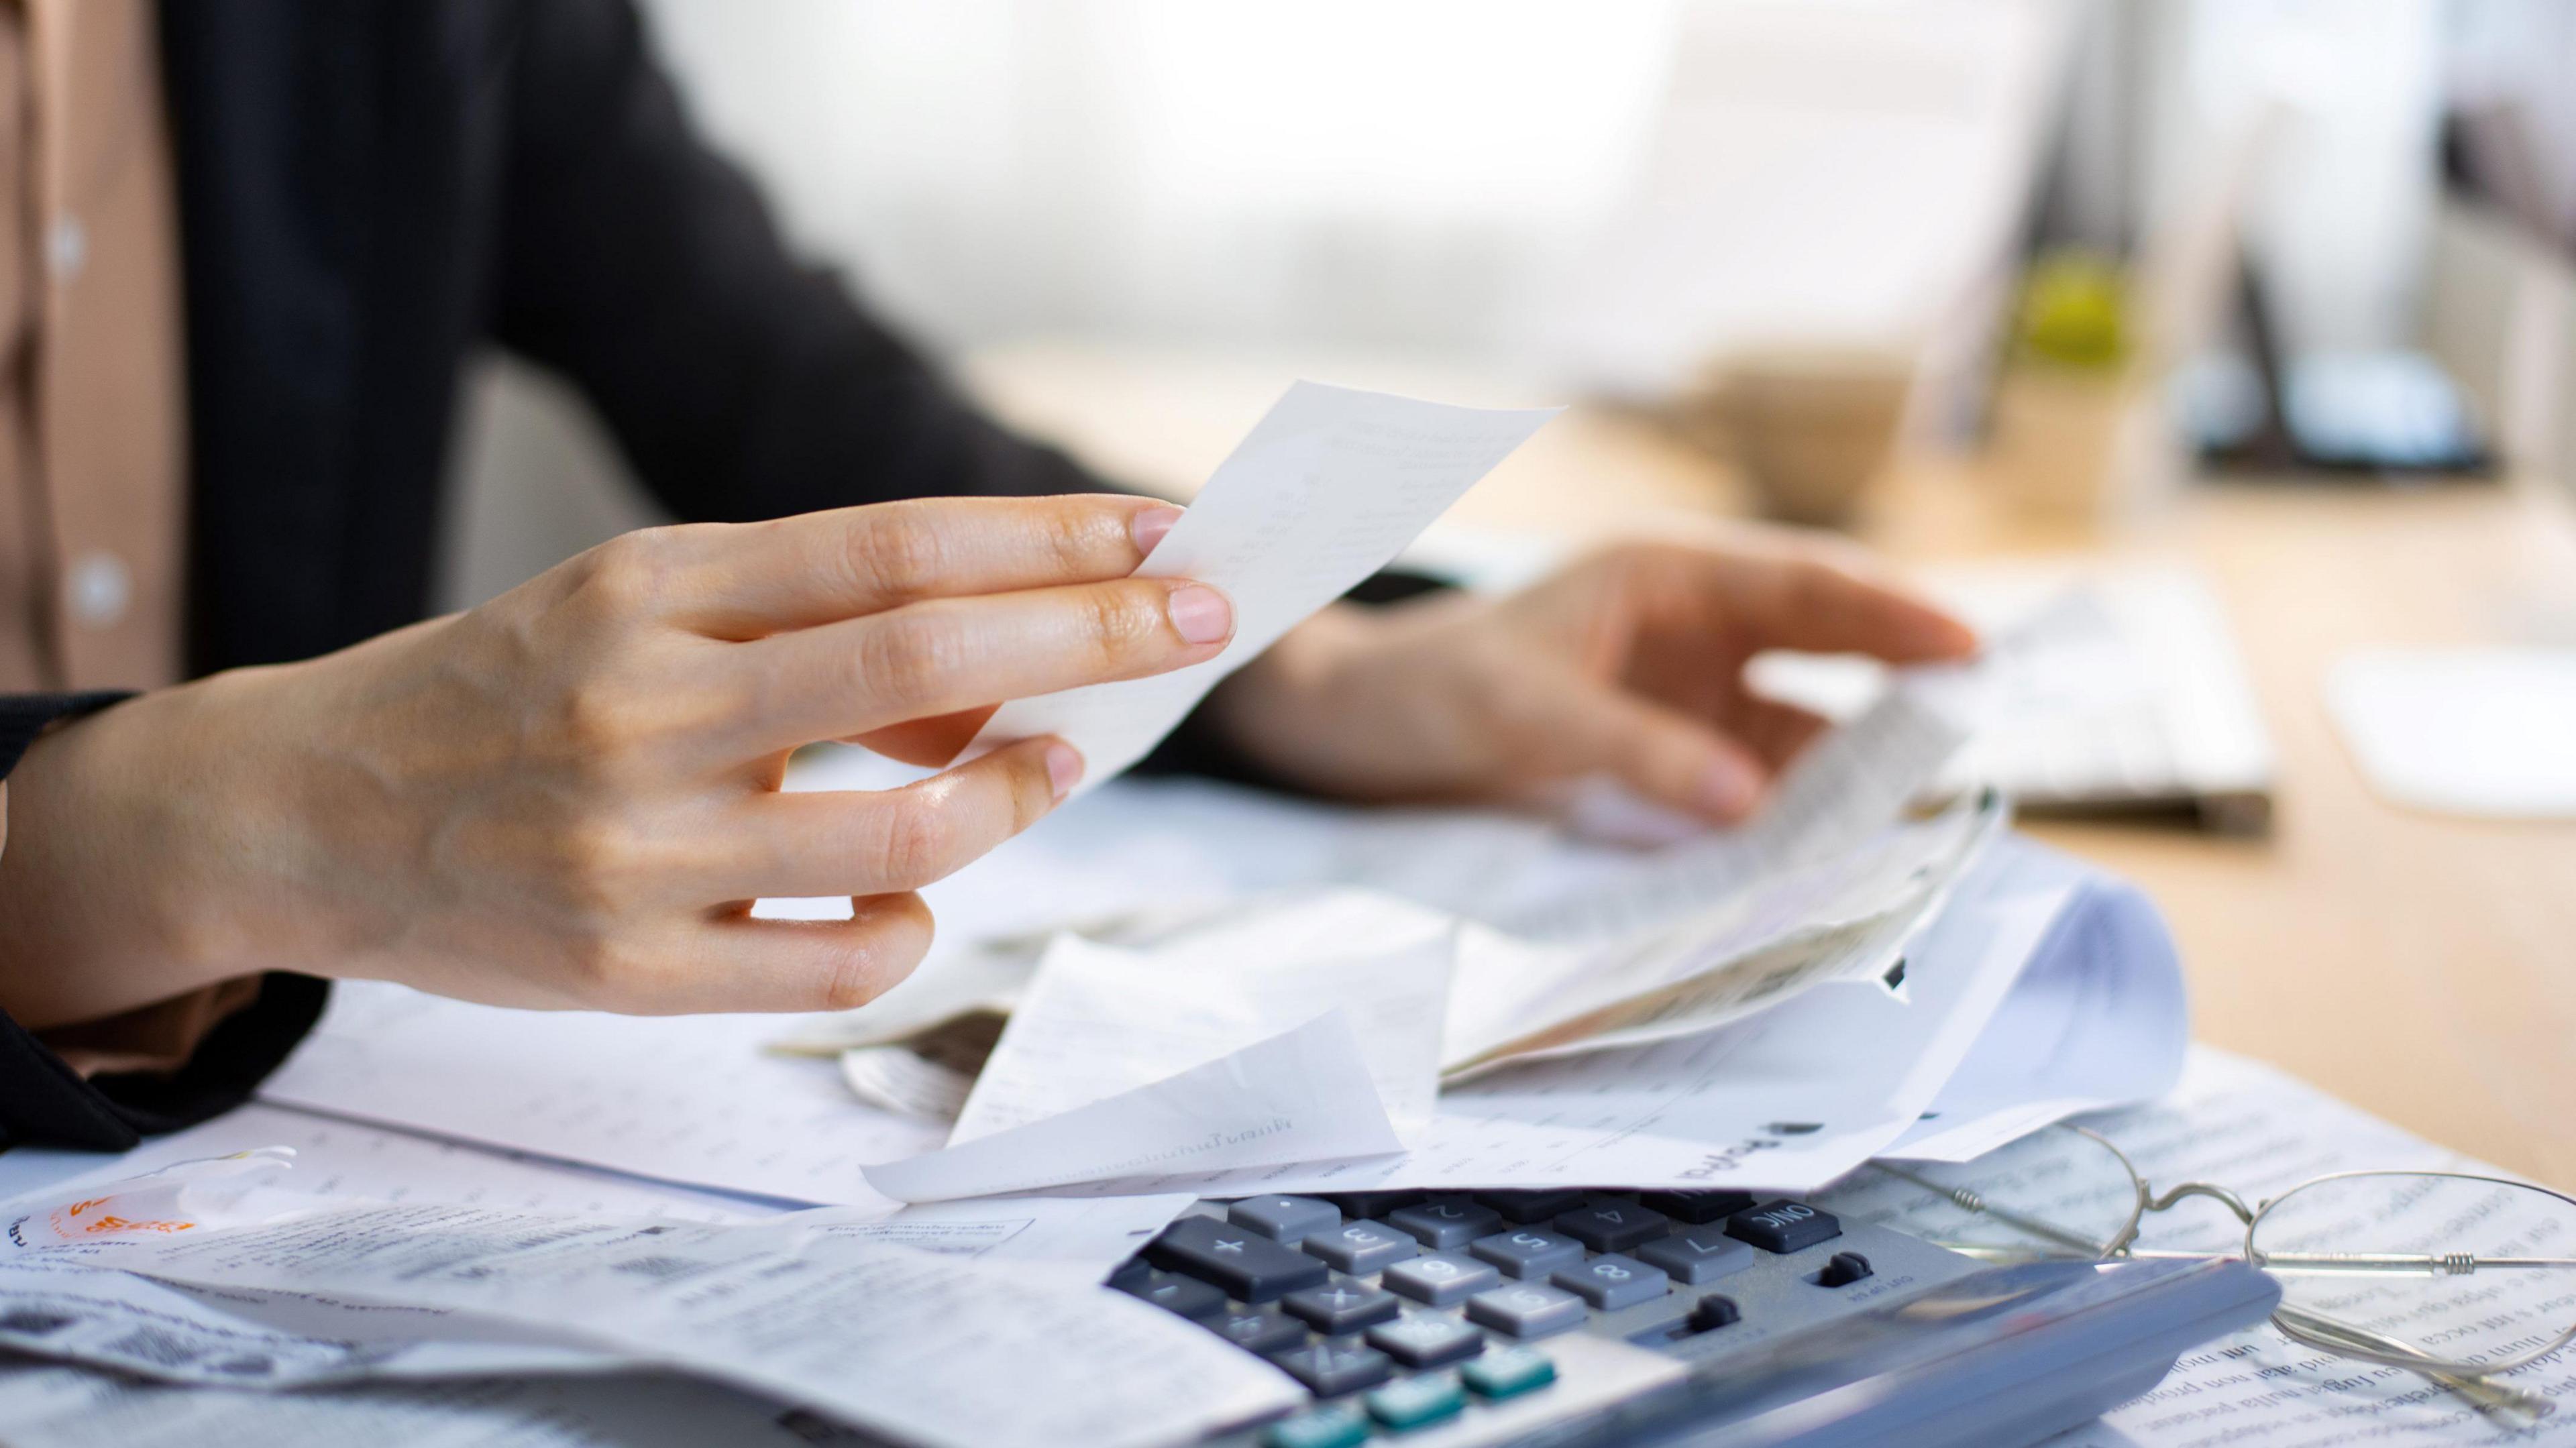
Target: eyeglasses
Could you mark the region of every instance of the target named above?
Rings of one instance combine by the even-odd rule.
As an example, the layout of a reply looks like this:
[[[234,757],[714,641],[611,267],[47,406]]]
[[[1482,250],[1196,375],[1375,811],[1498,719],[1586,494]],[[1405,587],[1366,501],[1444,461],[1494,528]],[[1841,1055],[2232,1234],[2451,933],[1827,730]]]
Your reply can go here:
[[[1985,1260],[2175,1258],[2227,1253],[2144,1250],[2136,1244],[2145,1219],[2195,1197],[2218,1202],[2244,1227],[2239,1256],[2273,1276],[2284,1293],[2272,1323],[2292,1340],[2331,1354],[2417,1372],[2486,1410],[2537,1419],[2553,1410],[2549,1400],[2495,1380],[2576,1342],[2576,1211],[2576,1198],[2526,1183],[2458,1172],[2367,1170],[2318,1175],[2254,1206],[2230,1188],[2193,1180],[2158,1193],[2119,1147],[2087,1128],[2060,1124],[1960,1166],[1873,1162],[1885,1182],[1847,1185],[1836,1205]]]

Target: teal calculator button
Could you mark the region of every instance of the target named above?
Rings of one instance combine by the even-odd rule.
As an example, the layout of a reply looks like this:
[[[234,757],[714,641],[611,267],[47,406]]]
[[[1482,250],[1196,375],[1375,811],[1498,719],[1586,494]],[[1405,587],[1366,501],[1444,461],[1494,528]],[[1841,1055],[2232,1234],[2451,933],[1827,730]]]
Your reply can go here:
[[[1480,1395],[1489,1399],[1503,1399],[1546,1386],[1555,1380],[1556,1373],[1552,1360],[1543,1353],[1529,1348],[1511,1348],[1488,1353],[1463,1367],[1461,1373],[1467,1385]]]
[[[1365,1441],[1370,1432],[1367,1415],[1349,1404],[1317,1408],[1273,1425],[1265,1433],[1263,1441],[1267,1448],[1351,1448]]]
[[[1405,1431],[1442,1421],[1462,1411],[1465,1399],[1456,1379],[1446,1374],[1431,1374],[1391,1383],[1368,1393],[1364,1400],[1369,1414],[1392,1431]]]

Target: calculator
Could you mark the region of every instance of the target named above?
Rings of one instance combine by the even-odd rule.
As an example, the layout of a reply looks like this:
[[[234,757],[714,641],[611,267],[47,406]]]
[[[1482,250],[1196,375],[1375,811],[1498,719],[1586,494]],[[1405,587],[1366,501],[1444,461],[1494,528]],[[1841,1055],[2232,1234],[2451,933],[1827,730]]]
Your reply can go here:
[[[2267,1317],[2278,1288],[2245,1264],[2222,1260],[1994,1265],[1797,1200],[1740,1193],[1520,1190],[1465,1193],[1373,1192],[1200,1201],[1109,1277],[1110,1285],[1190,1320],[1278,1367],[1306,1389],[1306,1402],[1282,1418],[1235,1427],[1207,1441],[1230,1448],[1349,1448],[1383,1440],[1420,1448],[1545,1444],[1552,1448],[1832,1448],[1880,1442],[2008,1448],[2075,1426],[2154,1386],[2185,1348]]]

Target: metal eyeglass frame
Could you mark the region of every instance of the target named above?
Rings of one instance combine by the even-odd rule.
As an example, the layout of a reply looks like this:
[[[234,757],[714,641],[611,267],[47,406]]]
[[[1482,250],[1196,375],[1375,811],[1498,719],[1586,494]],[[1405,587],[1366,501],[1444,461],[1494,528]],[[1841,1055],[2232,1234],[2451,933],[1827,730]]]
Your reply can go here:
[[[2576,1257],[2483,1258],[2474,1254],[2260,1253],[2254,1243],[2261,1222],[2278,1205],[2300,1191],[2329,1182],[2376,1177],[2453,1179],[2537,1192],[2576,1208],[2576,1197],[2528,1182],[2462,1172],[2370,1169],[2329,1173],[2305,1179],[2251,1208],[2233,1190],[2206,1182],[2185,1182],[2158,1195],[2121,1148],[2091,1129],[2063,1122],[2053,1128],[2073,1132],[2098,1145],[2120,1163],[2134,1189],[2129,1215],[2118,1230],[2105,1242],[1988,1200],[1972,1188],[1945,1186],[1901,1164],[1876,1160],[1874,1168],[1937,1195],[1970,1213],[1988,1217],[2092,1260],[2202,1258],[2213,1254],[2138,1250],[2134,1245],[2145,1217],[2195,1196],[2217,1201],[2246,1226],[2242,1258],[2259,1269],[2318,1273],[2471,1275],[2482,1267],[2576,1269]],[[2493,1380],[2494,1376],[2527,1366],[2576,1341],[2576,1322],[2542,1345],[2502,1359],[2482,1363],[2442,1358],[2403,1340],[2285,1303],[2272,1316],[2273,1325],[2294,1341],[2338,1355],[2416,1372],[2486,1408],[2541,1418],[2554,1410],[2549,1400]],[[1988,1246],[1951,1246],[1971,1256],[2009,1255]]]

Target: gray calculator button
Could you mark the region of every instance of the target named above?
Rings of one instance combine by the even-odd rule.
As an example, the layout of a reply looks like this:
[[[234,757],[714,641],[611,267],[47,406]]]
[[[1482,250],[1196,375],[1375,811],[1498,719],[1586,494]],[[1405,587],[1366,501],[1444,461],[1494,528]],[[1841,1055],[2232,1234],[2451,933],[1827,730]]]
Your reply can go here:
[[[1725,1224],[1727,1233],[1770,1252],[1784,1254],[1793,1252],[1842,1235],[1837,1218],[1804,1202],[1776,1200],[1732,1215]]]
[[[1411,1236],[1379,1222],[1359,1221],[1311,1234],[1299,1244],[1304,1251],[1340,1271],[1354,1275],[1368,1275],[1416,1254],[1418,1245]]]
[[[1439,1366],[1474,1356],[1482,1350],[1484,1334],[1479,1328],[1447,1316],[1429,1314],[1404,1318],[1368,1329],[1366,1341],[1410,1368]]]
[[[1478,1323],[1526,1340],[1582,1326],[1588,1315],[1583,1300],[1566,1291],[1538,1283],[1516,1283],[1485,1291],[1467,1299],[1466,1316]]]
[[[1316,1198],[1291,1196],[1274,1196],[1247,1199],[1233,1203],[1226,1212],[1229,1223],[1249,1228],[1275,1241],[1293,1244],[1316,1230],[1339,1226],[1341,1213],[1331,1204]]]
[[[1225,1310],[1225,1295],[1213,1286],[1187,1277],[1154,1272],[1121,1285],[1120,1289],[1186,1318],[1197,1320],[1211,1319]]]
[[[1563,1235],[1534,1228],[1523,1228],[1483,1237],[1469,1245],[1471,1254],[1493,1264],[1510,1277],[1543,1281],[1556,1268],[1579,1263],[1585,1254],[1581,1244]]]
[[[1328,1343],[1316,1343],[1270,1355],[1269,1360],[1290,1374],[1320,1398],[1338,1397],[1378,1385],[1393,1376],[1393,1365],[1386,1354],[1369,1347]]]
[[[1388,1266],[1381,1279],[1386,1289],[1434,1306],[1450,1306],[1501,1282],[1500,1274],[1492,1264],[1456,1253],[1430,1253]]]
[[[1388,1223],[1409,1233],[1427,1249],[1438,1251],[1454,1251],[1504,1225],[1499,1213],[1462,1195],[1436,1197],[1427,1202],[1394,1210],[1386,1218]]]
[[[1258,1354],[1264,1354],[1301,1345],[1307,1340],[1305,1325],[1268,1308],[1226,1313],[1206,1321],[1205,1325],[1245,1350]]]
[[[1580,1265],[1559,1269],[1551,1275],[1551,1282],[1577,1294],[1599,1311],[1612,1311],[1657,1298],[1667,1292],[1668,1280],[1666,1272],[1630,1257],[1615,1254],[1599,1257]]]
[[[1603,1199],[1589,1206],[1561,1214],[1554,1220],[1555,1229],[1598,1252],[1621,1253],[1663,1235],[1669,1222],[1662,1214],[1637,1204],[1616,1199]]]
[[[1494,1209],[1508,1221],[1515,1224],[1543,1223],[1563,1212],[1584,1206],[1586,1199],[1580,1191],[1560,1189],[1556,1190],[1522,1190],[1477,1192],[1474,1199]]]
[[[1249,1304],[1262,1304],[1325,1281],[1325,1266],[1307,1256],[1245,1228],[1204,1216],[1191,1216],[1167,1228],[1145,1248],[1145,1257],[1156,1266],[1193,1277],[1222,1289],[1225,1295]]]
[[[1689,1285],[1702,1285],[1751,1265],[1756,1257],[1751,1246],[1725,1234],[1720,1225],[1686,1229],[1638,1249],[1635,1254],[1641,1260],[1662,1269],[1678,1282]]]
[[[1394,1295],[1356,1282],[1338,1282],[1288,1295],[1281,1304],[1284,1310],[1327,1336],[1346,1335],[1397,1316],[1401,1305]]]

